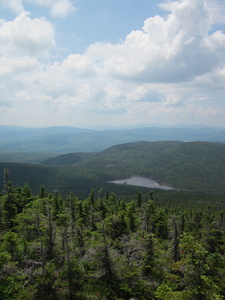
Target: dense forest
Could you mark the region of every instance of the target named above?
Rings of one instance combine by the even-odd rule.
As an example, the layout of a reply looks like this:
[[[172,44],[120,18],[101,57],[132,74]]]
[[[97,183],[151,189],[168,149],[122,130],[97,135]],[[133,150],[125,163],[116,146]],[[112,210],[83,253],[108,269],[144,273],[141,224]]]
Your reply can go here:
[[[3,189],[0,195],[0,299],[6,300],[89,299],[154,299],[169,300],[182,299],[186,300],[225,299],[225,215],[224,204],[218,206],[211,195],[210,201],[195,201],[195,206],[189,205],[185,206],[182,201],[157,201],[159,192],[149,189],[146,194],[137,189],[134,194],[129,200],[103,189],[87,191],[87,196],[81,199],[73,192],[64,197],[56,190],[48,192],[42,184],[38,194],[32,194],[31,188],[26,184],[22,186],[14,185],[10,178],[10,172],[5,168],[3,176]],[[179,198],[179,193],[175,196]]]
[[[158,182],[172,187],[177,191],[188,191],[222,195],[225,194],[225,154],[225,143],[193,142],[164,141],[160,142],[141,142],[120,144],[106,149],[100,152],[93,152],[89,153],[77,152],[48,157],[48,158],[37,163],[0,162],[0,173],[5,169],[9,169],[11,178],[15,185],[23,186],[27,182],[34,193],[38,193],[40,185],[43,184],[48,191],[56,189],[62,193],[64,197],[72,191],[79,197],[85,198],[87,194],[92,188],[99,190],[102,188],[115,192],[117,194],[134,194],[129,192],[130,188],[124,186],[120,187],[108,182],[115,180],[127,178],[135,175],[149,178]],[[24,157],[28,153],[23,153]]]

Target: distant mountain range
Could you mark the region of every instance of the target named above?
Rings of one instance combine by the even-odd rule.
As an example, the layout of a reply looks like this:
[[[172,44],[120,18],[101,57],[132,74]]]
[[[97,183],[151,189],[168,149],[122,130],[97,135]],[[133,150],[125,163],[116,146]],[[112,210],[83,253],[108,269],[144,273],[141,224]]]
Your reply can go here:
[[[144,141],[170,141],[170,140],[187,142],[192,141],[197,141],[220,142],[225,143],[225,128],[214,127],[196,126],[181,125],[172,127],[151,127],[133,128],[98,130],[94,130],[70,127],[29,128],[9,126],[0,126],[0,161],[14,161],[29,162],[39,161],[44,158],[49,156],[49,153],[53,155],[74,152],[99,152],[113,145],[124,143]],[[32,152],[33,161],[28,154],[24,160],[20,153],[29,153]],[[14,158],[9,154],[14,152]],[[15,158],[15,153],[19,156]]]

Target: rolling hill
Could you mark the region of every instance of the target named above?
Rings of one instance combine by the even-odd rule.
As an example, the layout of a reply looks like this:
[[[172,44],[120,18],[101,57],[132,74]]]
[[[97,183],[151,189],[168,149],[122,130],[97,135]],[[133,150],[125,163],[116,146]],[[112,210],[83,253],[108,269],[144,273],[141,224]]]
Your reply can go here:
[[[170,140],[186,142],[193,141],[225,142],[225,128],[197,126],[163,127],[150,127],[122,129],[94,130],[69,127],[32,128],[26,128],[7,126],[0,126],[0,161],[5,162],[24,162],[31,163],[38,162],[48,157],[62,154],[80,152],[99,152],[114,145],[144,141],[166,141]]]
[[[127,178],[134,175],[143,176],[153,179],[161,184],[165,184],[173,187],[178,191],[188,191],[219,194],[225,194],[225,144],[221,143],[197,142],[161,141],[163,142],[144,142],[128,143],[112,146],[101,152],[95,153],[72,153],[51,157],[37,164],[0,163],[0,172],[5,168],[10,169],[10,177],[15,184],[22,185],[27,182],[36,193],[42,183],[48,190],[52,190],[56,189],[65,194],[71,191],[80,196],[82,196],[93,188],[96,190],[103,188],[110,191],[119,190],[124,193],[130,188],[125,186],[118,186],[108,182],[116,179]]]

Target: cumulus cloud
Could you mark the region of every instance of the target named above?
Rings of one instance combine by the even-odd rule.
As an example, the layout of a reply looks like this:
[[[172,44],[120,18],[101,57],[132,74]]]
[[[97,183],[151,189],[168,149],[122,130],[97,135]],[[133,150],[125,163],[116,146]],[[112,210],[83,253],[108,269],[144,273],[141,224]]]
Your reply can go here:
[[[22,12],[24,9],[23,5],[22,0],[1,0],[0,5],[0,7],[2,7],[10,10],[18,14]]]
[[[52,16],[57,17],[65,17],[69,15],[69,14],[75,10],[75,8],[72,4],[72,3],[66,0],[63,0],[59,1],[55,1],[51,9],[51,12]]]
[[[28,12],[23,12],[17,17],[12,21],[2,21],[0,25],[0,45],[1,43],[0,54],[3,56],[18,56],[41,57],[47,57],[52,49],[55,47],[54,35],[54,31],[52,26],[45,18],[35,19],[31,19]]]
[[[144,123],[149,121],[159,123],[159,118],[172,124],[175,120],[182,122],[197,118],[203,123],[204,118],[211,118],[213,123],[224,115],[224,107],[219,102],[223,103],[222,95],[225,87],[225,33],[219,30],[212,30],[218,10],[209,0],[181,0],[174,2],[168,2],[161,5],[167,15],[148,18],[144,23],[142,29],[133,31],[126,36],[125,40],[117,44],[105,43],[98,43],[90,45],[84,54],[71,54],[62,61],[47,62],[46,59],[55,47],[54,28],[45,18],[32,18],[27,12],[23,11],[12,21],[1,20],[0,25],[0,85],[3,97],[13,103],[17,101],[25,106],[29,103],[34,103],[39,106],[45,103],[46,109],[53,110],[59,115],[68,114],[68,118],[74,119],[73,112],[79,112],[79,115],[96,113],[100,115],[107,114],[105,122],[107,122],[109,112],[116,114],[121,123],[125,115],[127,121]],[[70,1],[64,0],[33,0],[32,4],[48,7],[54,16],[65,16],[74,8]],[[214,100],[213,93],[217,98],[219,104],[215,107],[211,104]]]
[[[33,5],[37,5],[41,6],[46,7],[51,10],[50,11],[50,12],[53,17],[58,17],[63,18],[67,16],[75,10],[76,10],[75,6],[73,4],[70,0],[24,0],[24,1],[32,3]]]
[[[225,14],[225,10],[224,1],[222,0],[207,0],[205,3],[210,14],[210,18],[211,18],[213,24],[224,24],[225,22],[225,17],[224,19]]]
[[[25,8],[24,7],[26,3],[31,3],[29,4],[45,7],[49,10],[51,15],[56,18],[59,17],[59,18],[63,18],[67,16],[77,9],[76,8],[70,0],[1,0],[0,3],[0,7],[11,10],[12,11],[17,14],[19,14],[25,10]]]
[[[156,16],[146,20],[142,30],[131,32],[126,38],[124,42],[119,45],[107,45],[97,44],[89,49],[90,54],[108,52],[112,49],[113,54],[106,58],[104,63],[106,67],[113,76],[123,79],[138,81],[153,82],[173,82],[190,80],[199,75],[209,72],[219,64],[220,57],[224,54],[225,41],[225,37],[224,33],[218,31],[210,35],[211,21],[205,2],[201,0],[182,0],[184,1],[174,2],[162,6],[171,12],[167,17]]]

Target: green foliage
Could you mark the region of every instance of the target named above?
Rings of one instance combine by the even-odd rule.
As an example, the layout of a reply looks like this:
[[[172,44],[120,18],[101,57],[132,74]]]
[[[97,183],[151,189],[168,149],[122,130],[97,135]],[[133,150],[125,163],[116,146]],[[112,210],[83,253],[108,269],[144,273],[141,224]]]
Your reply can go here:
[[[4,163],[0,163],[0,169],[11,169],[10,178],[16,184],[23,186],[26,182],[36,194],[40,188],[44,181],[46,191],[58,190],[66,197],[72,190],[76,196],[84,198],[87,192],[93,190],[98,191],[102,188],[112,191],[117,194],[124,194],[134,195],[136,188],[123,185],[119,186],[108,182],[117,179],[132,177],[134,174],[154,179],[160,183],[166,184],[175,188],[176,194],[180,191],[191,191],[212,194],[223,195],[225,191],[224,183],[225,179],[225,169],[221,167],[225,162],[224,154],[225,148],[225,144],[221,143],[195,142],[181,142],[167,141],[163,142],[141,142],[117,145],[107,149],[99,153],[71,153],[49,158],[48,160],[38,164]],[[140,207],[143,203],[139,193],[147,193],[147,189],[139,188],[137,195],[137,202]]]
[[[157,289],[155,293],[155,295],[157,299],[166,300],[184,300],[185,298],[180,291],[173,291],[172,288],[165,284],[161,284]]]
[[[218,206],[210,205],[190,209],[188,205],[182,205],[183,201],[159,202],[159,193],[136,191],[130,201],[117,196],[114,192],[110,193],[100,189],[87,191],[87,197],[83,199],[76,197],[71,193],[64,198],[56,189],[49,193],[42,185],[39,193],[33,196],[29,186],[15,187],[6,178],[5,189],[0,198],[3,210],[0,240],[0,299],[4,300],[53,299],[65,300],[70,299],[135,299],[186,300],[208,300],[225,299],[225,237],[225,211]]]

